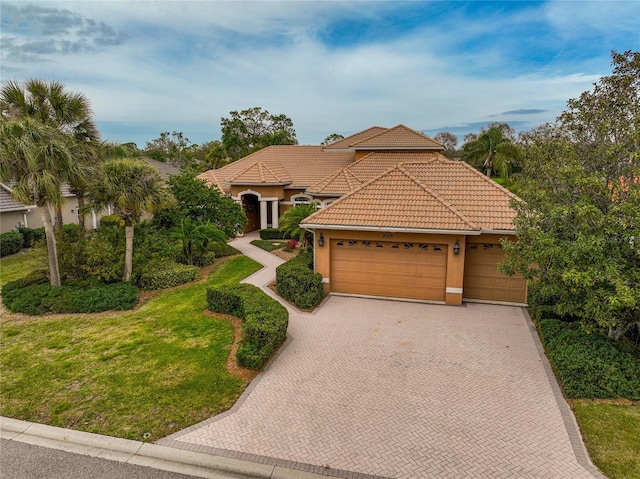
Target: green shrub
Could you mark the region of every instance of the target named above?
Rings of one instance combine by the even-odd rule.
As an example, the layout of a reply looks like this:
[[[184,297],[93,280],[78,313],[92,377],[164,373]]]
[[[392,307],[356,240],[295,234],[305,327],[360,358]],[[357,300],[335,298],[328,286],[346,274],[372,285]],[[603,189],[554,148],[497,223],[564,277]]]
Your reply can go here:
[[[148,264],[143,270],[137,280],[138,286],[143,289],[150,290],[164,289],[196,280],[200,278],[200,269],[196,266],[192,266],[171,262],[161,262],[155,261]]]
[[[123,227],[123,220],[118,216],[114,214],[109,215],[105,215],[100,218],[100,228],[107,227],[119,227],[117,228]]]
[[[63,279],[70,278],[83,278],[87,277],[87,259],[86,254],[87,242],[91,234],[78,224],[67,224],[63,226],[62,231],[56,232],[58,259],[60,274]]]
[[[207,300],[208,308],[212,311],[236,316],[242,319],[242,336],[237,354],[237,362],[242,366],[258,370],[264,366],[272,355],[286,339],[286,335],[288,323],[288,313],[285,307],[253,285],[243,284],[237,284],[214,289],[207,289]]]
[[[284,232],[277,228],[268,228],[259,230],[260,238],[263,240],[268,240],[289,239],[290,237]]]
[[[324,291],[321,273],[313,273],[313,255],[309,253],[302,253],[276,268],[276,289],[279,295],[303,309],[315,307],[324,299]]]
[[[90,313],[111,310],[124,310],[131,309],[138,301],[137,289],[129,283],[121,283],[105,284],[92,281],[78,281],[66,283],[59,287],[53,287],[48,283],[48,279],[40,273],[32,276],[7,283],[2,290],[2,297],[4,305],[12,312],[33,315],[40,315],[50,313]]]
[[[578,322],[569,323],[554,319],[543,319],[539,324],[539,330],[550,360],[559,377],[566,395],[570,398],[592,398],[609,399],[626,398],[632,400],[640,400],[640,359],[630,351],[625,351],[625,346],[610,341],[597,332],[590,334],[582,330]]]
[[[10,255],[19,252],[23,245],[23,235],[19,232],[8,232],[6,233],[0,234],[0,256],[2,257]]]
[[[30,228],[26,227],[19,227],[18,232],[22,234],[23,240],[22,248],[31,248],[34,244],[34,236],[35,238],[34,230]]]
[[[39,241],[45,240],[46,238],[46,233],[44,227],[40,227],[40,228],[33,229],[34,240],[34,244]]]

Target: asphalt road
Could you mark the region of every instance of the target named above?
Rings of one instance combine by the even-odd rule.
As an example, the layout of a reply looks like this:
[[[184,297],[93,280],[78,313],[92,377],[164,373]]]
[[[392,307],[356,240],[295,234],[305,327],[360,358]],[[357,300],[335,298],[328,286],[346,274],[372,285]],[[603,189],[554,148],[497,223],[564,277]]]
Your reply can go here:
[[[10,440],[0,440],[0,479],[118,479],[122,478],[131,479],[188,479],[201,476],[193,476],[176,473],[135,465],[61,451],[32,445]],[[240,479],[251,479],[247,476],[220,474],[205,477],[225,479],[235,478]]]

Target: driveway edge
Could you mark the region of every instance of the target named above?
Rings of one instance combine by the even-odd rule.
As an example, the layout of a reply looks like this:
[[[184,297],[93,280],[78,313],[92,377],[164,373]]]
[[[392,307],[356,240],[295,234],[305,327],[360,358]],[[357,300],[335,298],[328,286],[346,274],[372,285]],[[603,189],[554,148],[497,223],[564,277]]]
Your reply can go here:
[[[597,479],[608,479],[597,468],[592,462],[590,458],[586,447],[582,439],[578,424],[573,413],[564,396],[549,360],[547,357],[536,327],[533,322],[526,307],[522,307],[523,314],[527,322],[528,328],[540,357],[543,367],[559,410],[575,456],[578,464]]]

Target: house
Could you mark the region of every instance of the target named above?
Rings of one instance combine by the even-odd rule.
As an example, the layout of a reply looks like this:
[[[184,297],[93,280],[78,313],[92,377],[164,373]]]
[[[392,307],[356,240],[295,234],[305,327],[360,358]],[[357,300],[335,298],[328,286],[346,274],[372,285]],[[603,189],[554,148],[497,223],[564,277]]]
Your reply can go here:
[[[25,205],[14,199],[11,195],[11,184],[0,183],[0,233],[15,231],[20,227],[39,228],[44,226],[36,205]],[[68,185],[62,185],[61,190],[64,200],[62,210],[63,224],[79,224],[79,217],[78,201],[75,194],[71,192]],[[180,173],[179,168],[172,165],[147,158],[142,159],[156,168],[161,178],[165,181],[171,176]],[[87,228],[98,229],[100,217],[111,213],[110,209],[100,212],[93,212],[84,219]],[[52,209],[51,214],[55,214]]]
[[[279,215],[296,204],[314,202],[320,207],[300,225],[315,232],[315,268],[323,277],[325,292],[431,301],[460,306],[464,300],[522,304],[526,302],[526,282],[519,276],[508,277],[498,271],[497,266],[504,256],[500,242],[505,237],[515,238],[515,212],[510,206],[513,194],[465,163],[448,159],[441,154],[444,147],[430,138],[403,125],[392,128],[374,127],[325,147],[307,146],[271,146],[223,168],[203,173],[200,177],[243,204],[249,220],[246,231],[278,225]]]

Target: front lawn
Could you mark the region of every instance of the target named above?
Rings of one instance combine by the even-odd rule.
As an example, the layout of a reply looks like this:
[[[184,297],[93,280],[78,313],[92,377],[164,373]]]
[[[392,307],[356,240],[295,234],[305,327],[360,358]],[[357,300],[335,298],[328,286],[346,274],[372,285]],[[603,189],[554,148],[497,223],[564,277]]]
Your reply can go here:
[[[48,269],[48,264],[47,251],[46,247],[35,247],[28,250],[17,253],[13,255],[7,256],[0,259],[0,287],[6,283],[20,278],[32,271],[39,269]]]
[[[64,315],[33,317],[26,319],[4,319],[1,324],[0,377],[0,414],[29,421],[132,439],[153,441],[230,408],[247,385],[247,381],[229,373],[225,366],[233,340],[233,327],[228,321],[205,315],[207,287],[236,283],[262,266],[247,257],[235,257],[219,262],[206,281],[158,293],[136,310],[122,313],[111,312],[93,315]],[[8,281],[5,276],[7,258],[2,261],[2,282]]]
[[[280,249],[286,247],[288,240],[252,240],[250,244],[251,244],[269,252]]]
[[[583,435],[584,440],[593,462],[609,479],[635,479],[640,478],[640,403],[633,403],[626,401],[611,401],[575,400],[572,405]]]

